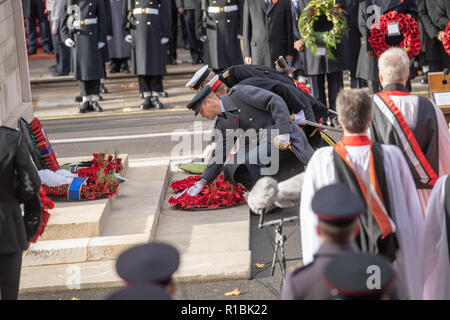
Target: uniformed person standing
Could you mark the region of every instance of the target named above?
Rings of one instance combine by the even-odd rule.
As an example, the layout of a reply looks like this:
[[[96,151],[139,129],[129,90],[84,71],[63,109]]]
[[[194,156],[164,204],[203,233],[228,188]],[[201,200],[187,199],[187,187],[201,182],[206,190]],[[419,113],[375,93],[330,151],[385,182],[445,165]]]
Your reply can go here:
[[[153,0],[149,1],[137,0],[125,0],[123,9],[125,20],[124,19],[123,30],[126,40],[132,44],[131,56],[133,73],[138,75],[140,92],[143,93],[145,100],[141,107],[142,109],[159,108],[164,108],[163,104],[159,100],[159,96],[163,89],[163,76],[166,72],[166,45],[169,41],[171,30],[171,22],[170,3],[166,0]]]
[[[316,254],[312,263],[298,269],[287,275],[281,294],[281,299],[286,300],[328,300],[333,299],[330,291],[322,281],[323,274],[326,266],[332,259],[345,254],[360,252],[354,240],[356,234],[357,224],[357,218],[365,211],[365,207],[360,197],[356,194],[345,184],[332,184],[317,191],[312,200],[311,206],[319,221],[317,230],[324,242]]]
[[[82,102],[78,112],[83,113],[91,111],[103,112],[102,108],[98,104],[100,89],[100,79],[104,77],[103,61],[100,50],[106,45],[106,9],[104,0],[68,0],[64,18],[61,21],[61,32],[65,45],[72,48],[74,77],[79,83],[82,98]]]
[[[359,0],[342,0],[345,6],[347,22],[347,26],[345,35],[342,41],[342,45],[344,50],[344,56],[345,70],[351,71],[350,72],[351,88],[355,89],[360,87],[360,80],[356,76],[356,72],[361,43],[360,39],[361,37],[359,30],[358,21]]]
[[[201,41],[206,41],[206,56],[207,62],[215,72],[219,72],[228,67],[243,63],[242,53],[239,39],[242,38],[242,28],[243,0],[201,0],[201,15],[202,21],[200,24],[199,37]]]

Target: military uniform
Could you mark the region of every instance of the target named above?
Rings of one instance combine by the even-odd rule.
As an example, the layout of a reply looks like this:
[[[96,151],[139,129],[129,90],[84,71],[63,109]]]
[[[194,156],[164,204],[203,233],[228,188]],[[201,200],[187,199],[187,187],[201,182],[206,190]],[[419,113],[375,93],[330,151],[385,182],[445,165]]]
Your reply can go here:
[[[207,36],[206,45],[206,55],[208,64],[212,67],[215,72],[222,70],[227,67],[243,63],[242,53],[239,40],[237,35],[242,35],[242,26],[243,0],[201,0],[201,5],[202,15],[205,20],[200,24],[201,28],[198,37]]]
[[[65,10],[65,15],[60,24],[63,40],[74,39],[75,45],[72,50],[74,77],[79,82],[83,103],[80,108],[80,112],[84,112],[92,110],[102,111],[97,102],[100,91],[100,79],[104,77],[103,59],[99,47],[99,43],[106,44],[107,25],[107,14],[104,0],[68,0],[66,8],[70,11]],[[92,103],[85,104],[90,100]]]
[[[166,45],[161,43],[162,39],[169,39],[171,32],[171,22],[170,5],[169,1],[159,0],[146,1],[140,0],[125,0],[123,9],[125,18],[123,26],[124,35],[132,35],[132,49],[131,56],[133,73],[138,75],[139,81],[139,89],[144,95],[146,99],[141,108],[146,109],[154,107],[162,108],[163,106],[159,99],[159,93],[163,91],[163,76],[166,72]]]
[[[279,169],[273,176],[281,181],[303,171],[314,151],[309,144],[303,131],[292,121],[286,104],[280,97],[273,93],[256,87],[244,85],[237,85],[224,96],[220,97],[225,112],[217,117],[216,126],[222,136],[215,139],[218,143],[215,154],[202,175],[203,180],[210,184],[223,170],[226,179],[234,183],[241,182],[245,187],[250,189],[261,176],[261,170],[264,166],[259,156],[255,164],[251,162],[253,156],[264,150],[260,155],[273,156],[273,152],[279,152]],[[273,144],[273,138],[270,134],[271,129],[278,129],[280,135],[289,133],[292,150],[279,151]],[[230,141],[230,133],[237,134],[236,138],[240,145],[237,155],[228,160],[224,167],[228,154],[228,143],[235,141]],[[195,109],[197,114],[201,106],[201,102],[211,90],[208,86],[201,90],[187,108]],[[258,136],[252,137],[242,142],[243,136],[236,132],[239,128],[244,134],[253,128]],[[249,144],[257,145],[256,149],[249,150]],[[264,128],[268,131],[266,135],[259,136]],[[245,159],[245,163],[238,162],[240,158]]]
[[[360,88],[359,80],[356,76],[356,72],[361,43],[360,39],[361,35],[359,31],[358,20],[359,0],[342,0],[345,8],[347,21],[347,26],[345,35],[342,41],[342,45],[344,50],[344,54],[345,70],[349,70],[351,74],[351,88]]]
[[[330,300],[334,298],[329,289],[322,280],[323,273],[327,264],[337,257],[346,254],[360,252],[355,243],[342,245],[331,243],[324,243],[314,256],[314,261],[306,266],[297,269],[286,277],[284,286],[282,290],[281,298],[284,300]]]

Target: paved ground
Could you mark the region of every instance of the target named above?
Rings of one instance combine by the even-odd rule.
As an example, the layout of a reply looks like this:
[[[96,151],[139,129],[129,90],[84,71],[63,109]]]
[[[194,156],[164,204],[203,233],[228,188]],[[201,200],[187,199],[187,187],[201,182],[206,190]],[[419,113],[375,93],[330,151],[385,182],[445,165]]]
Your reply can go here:
[[[192,92],[183,87],[191,74],[179,75],[170,75],[165,78],[165,88],[170,94],[170,98],[162,100],[168,105],[164,110],[141,111],[138,107],[142,100],[137,97],[137,80],[133,78],[108,80],[107,83],[110,93],[104,95],[104,113],[100,114],[76,115],[77,104],[72,100],[78,93],[78,88],[74,82],[52,82],[32,84],[33,104],[35,108],[35,115],[41,119],[58,157],[67,157],[87,155],[104,150],[117,150],[122,153],[128,153],[131,159],[166,158],[171,157],[172,150],[178,141],[172,141],[172,131],[179,129],[186,131],[184,138],[193,139],[191,134],[194,129],[199,130],[198,125],[202,126],[201,130],[209,130],[214,123],[193,118],[193,113],[183,108],[192,97]],[[252,279],[247,281],[237,281],[185,284],[178,288],[175,299],[277,299],[282,279],[279,266],[275,270],[275,275],[271,276],[270,269],[273,253],[273,228],[257,229],[257,218],[251,217]],[[287,237],[285,249],[289,270],[301,262],[299,226],[295,223],[286,223],[284,233]],[[47,294],[23,295],[19,299],[71,299],[75,297],[83,300],[94,299],[104,299],[112,290],[82,290]],[[293,208],[280,214],[273,215],[272,219],[298,215],[298,208]],[[40,63],[31,73],[39,75],[47,72],[42,64],[51,64],[51,60]],[[426,87],[415,81],[414,92],[426,95]],[[224,297],[224,293],[234,290],[237,287],[242,294],[237,297]],[[266,264],[264,269],[257,269],[255,263]],[[207,134],[202,145],[206,145]],[[193,120],[199,120],[195,126]],[[186,67],[185,63],[178,67]]]

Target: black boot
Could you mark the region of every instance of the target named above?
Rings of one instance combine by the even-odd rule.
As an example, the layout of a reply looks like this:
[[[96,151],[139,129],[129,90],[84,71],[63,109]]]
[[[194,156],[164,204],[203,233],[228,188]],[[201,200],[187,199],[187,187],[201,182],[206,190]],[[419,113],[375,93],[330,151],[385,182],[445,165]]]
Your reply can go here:
[[[153,104],[150,96],[147,96],[145,99],[144,103],[140,106],[142,108],[140,109],[147,110],[155,107],[154,106]]]
[[[127,60],[125,60],[121,63],[120,70],[120,71],[124,73],[128,73],[130,72]]]
[[[112,59],[110,66],[110,70],[108,71],[112,74],[121,72],[120,71],[120,65],[118,61],[116,60],[118,59]]]
[[[103,112],[103,111],[102,107],[98,104],[98,101],[92,101],[91,106],[92,110],[96,112]]]
[[[159,109],[163,109],[164,107],[164,105],[160,102],[158,97],[157,96],[153,96],[152,98],[151,96],[151,102],[155,108]]]
[[[100,88],[100,93],[107,94],[108,92],[107,88],[105,87],[104,83],[101,83]]]
[[[78,110],[79,113],[85,113],[91,111],[90,105],[89,101],[84,101],[80,106]]]
[[[82,97],[83,96],[79,95],[75,97],[74,100],[76,102],[82,102]]]

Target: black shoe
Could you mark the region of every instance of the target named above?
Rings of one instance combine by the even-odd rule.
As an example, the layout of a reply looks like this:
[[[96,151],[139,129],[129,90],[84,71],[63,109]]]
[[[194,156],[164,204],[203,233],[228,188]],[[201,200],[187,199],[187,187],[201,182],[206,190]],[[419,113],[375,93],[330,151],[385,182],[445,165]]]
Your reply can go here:
[[[120,71],[124,73],[128,73],[130,72],[129,67],[127,62],[123,62],[125,63],[122,63],[120,67]]]
[[[48,49],[44,49],[44,53],[49,55],[53,54],[53,50],[51,50],[47,48]]]
[[[151,97],[151,102],[155,108],[159,109],[163,109],[164,107],[164,105],[160,102],[158,97],[154,96],[155,97]]]
[[[103,101],[104,100],[102,96],[100,94],[99,96],[99,101]]]
[[[78,97],[77,95],[74,99],[75,102],[82,102],[82,98],[80,94]]]
[[[84,101],[86,102],[83,102],[80,106],[78,110],[79,113],[85,113],[91,111],[91,107],[89,101]]]
[[[108,91],[104,84],[102,83],[100,87],[100,93],[105,94],[109,93],[108,92]]]
[[[155,107],[152,102],[151,97],[146,97],[144,102],[140,107],[141,109],[146,110],[151,109]]]
[[[159,93],[159,97],[165,98],[169,97],[168,93],[166,91],[162,91],[160,92]]]
[[[121,72],[120,71],[120,67],[116,66],[111,66],[109,72],[109,73],[113,74]]]
[[[58,72],[57,70],[53,70],[52,72],[52,76],[56,77],[61,76],[65,76],[69,74],[67,73]]]
[[[97,101],[93,101],[91,104],[91,109],[92,107],[93,111],[98,112],[103,112],[103,110],[101,106],[99,105]]]
[[[56,70],[57,66],[58,65],[51,65],[53,66],[49,66],[48,69],[51,71]]]
[[[33,55],[37,53],[37,52],[36,48],[35,50],[30,50],[28,53],[28,55]]]

